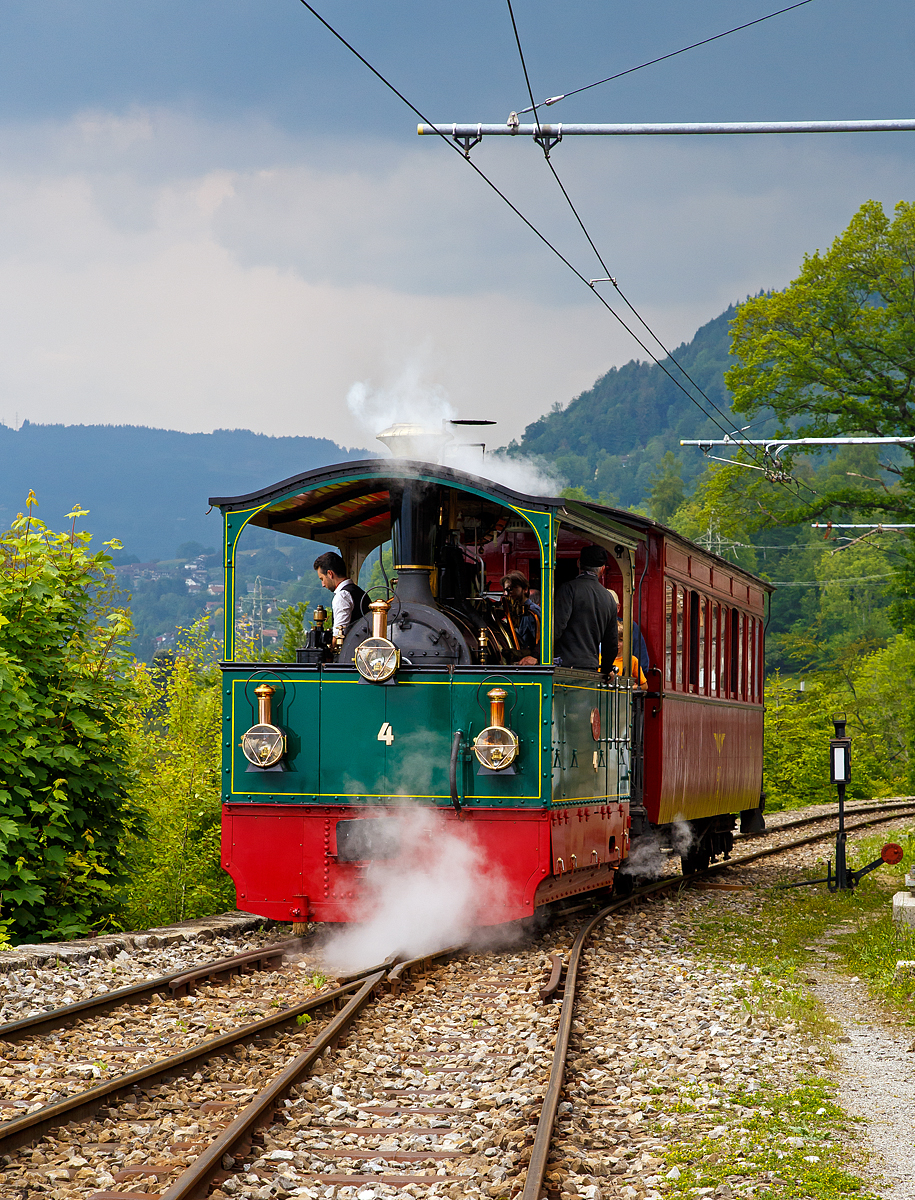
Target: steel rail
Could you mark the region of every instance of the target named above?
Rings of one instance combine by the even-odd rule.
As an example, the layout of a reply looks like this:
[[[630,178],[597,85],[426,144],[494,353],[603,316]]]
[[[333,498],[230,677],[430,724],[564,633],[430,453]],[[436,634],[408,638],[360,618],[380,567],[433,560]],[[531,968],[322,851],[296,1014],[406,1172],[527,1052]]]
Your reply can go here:
[[[716,873],[725,869],[750,863],[762,858],[774,855],[821,841],[834,836],[835,829],[821,832],[787,843],[766,848],[713,864],[701,872],[685,877],[673,877],[688,880],[707,874]],[[898,811],[867,820],[845,825],[846,832],[850,833],[858,829],[862,829],[890,821],[903,814]]]
[[[97,996],[30,1017],[0,1025],[0,1042],[12,1043],[91,1017],[103,1015],[122,1006],[141,1003],[158,993],[170,990],[176,992],[182,987],[191,990],[194,981],[218,975],[227,975],[247,969],[259,960],[274,960],[293,943],[297,944],[302,939],[291,939],[257,951],[248,951],[234,957],[201,964]]]
[[[0,1154],[33,1141],[62,1124],[91,1115],[116,1098],[143,1085],[147,1086],[209,1059],[227,1049],[248,1042],[318,1008],[334,1005],[345,995],[356,993],[344,1008],[299,1056],[277,1076],[181,1175],[159,1200],[188,1200],[206,1195],[224,1156],[249,1139],[254,1129],[271,1120],[276,1103],[309,1069],[325,1048],[336,1043],[386,977],[395,989],[412,970],[427,970],[432,961],[458,952],[460,947],[451,947],[391,967],[387,962],[367,975],[360,973],[342,986],[273,1015],[109,1081],[0,1126]],[[539,1200],[560,1098],[573,1018],[576,984],[581,952],[593,928],[606,917],[649,895],[678,888],[694,879],[820,841],[832,835],[825,831],[721,862],[691,876],[671,875],[642,887],[592,916],[577,934],[566,971],[560,1020],[550,1077],[533,1145],[522,1200]],[[897,810],[914,806],[898,804],[891,813],[880,805],[881,816],[847,826],[849,832],[889,821],[902,814]],[[825,818],[803,818],[798,825]],[[162,979],[176,979],[183,972]]]
[[[590,933],[599,922],[643,897],[680,887],[703,876],[798,848],[831,836],[831,831],[811,835],[793,842],[771,847],[712,865],[705,870],[689,876],[677,875],[664,878],[634,891],[628,896],[598,912],[583,925],[576,938],[569,956],[564,982],[564,992],[551,1071],[531,1152],[526,1179],[520,1200],[540,1200],[547,1168],[553,1132],[561,1096],[574,1012],[575,992],[581,952]],[[891,820],[900,813],[886,813],[881,817],[846,826],[847,833]]]
[[[0,1155],[33,1141],[55,1128],[70,1121],[90,1116],[117,1097],[142,1085],[149,1086],[207,1060],[223,1051],[253,1040],[317,1009],[335,1004],[358,987],[359,983],[350,983],[250,1024],[238,1028],[125,1074],[121,1075],[16,1119],[0,1124]]]
[[[157,1200],[194,1200],[207,1195],[213,1178],[221,1168],[223,1157],[248,1141],[253,1130],[271,1120],[274,1108],[292,1086],[308,1072],[323,1050],[336,1043],[385,981],[396,993],[404,981],[415,972],[425,972],[434,960],[444,958],[459,952],[463,947],[451,947],[401,962],[394,966],[384,965],[367,976],[361,976],[359,991],[340,1013],[296,1059],[286,1067],[210,1145]]]
[[[547,1167],[553,1131],[561,1096],[573,1016],[576,983],[581,952],[585,942],[594,926],[609,915],[631,904],[638,896],[634,894],[607,907],[588,920],[578,933],[570,953],[565,978],[565,985],[551,1071],[533,1144],[521,1200],[540,1200]],[[672,881],[664,881],[667,887],[673,886]],[[648,889],[640,889],[640,894],[646,894]],[[655,886],[650,890],[660,890]]]
[[[208,1194],[212,1177],[220,1170],[223,1157],[247,1142],[258,1127],[272,1121],[275,1107],[285,1095],[311,1067],[324,1049],[334,1044],[369,1002],[387,972],[383,970],[369,975],[362,983],[355,995],[309,1046],[288,1065],[197,1158],[165,1192],[160,1194],[159,1200],[193,1200]]]
[[[825,820],[836,819],[836,810],[826,813],[802,818],[769,827],[761,833],[740,835],[743,839],[748,840],[779,833],[783,831],[802,827]],[[915,810],[915,800],[887,804],[873,805],[869,807],[845,808],[846,816],[868,814],[878,812],[889,812],[894,809],[895,815],[901,815],[900,810]]]

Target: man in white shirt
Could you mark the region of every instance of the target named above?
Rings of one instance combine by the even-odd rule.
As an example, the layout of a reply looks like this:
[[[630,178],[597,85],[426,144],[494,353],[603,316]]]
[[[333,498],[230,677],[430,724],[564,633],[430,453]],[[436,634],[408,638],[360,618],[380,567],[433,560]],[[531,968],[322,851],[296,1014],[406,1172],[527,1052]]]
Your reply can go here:
[[[337,552],[329,551],[319,556],[313,564],[322,586],[333,593],[332,606],[332,622],[335,639],[342,640],[351,624],[364,614],[366,593],[353,581],[348,577],[345,561]]]

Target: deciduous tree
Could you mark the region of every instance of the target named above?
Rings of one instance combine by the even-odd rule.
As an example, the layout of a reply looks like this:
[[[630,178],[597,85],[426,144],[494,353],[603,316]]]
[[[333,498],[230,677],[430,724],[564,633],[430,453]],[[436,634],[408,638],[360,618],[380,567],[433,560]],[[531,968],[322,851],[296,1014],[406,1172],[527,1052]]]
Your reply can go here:
[[[915,204],[899,203],[891,220],[877,201],[867,201],[827,251],[806,255],[799,275],[786,289],[752,298],[740,306],[732,323],[732,353],[738,362],[724,376],[738,411],[752,416],[771,406],[780,420],[783,434],[805,437],[854,435],[881,436],[915,435]],[[915,447],[908,447],[905,456],[884,455],[879,466],[897,480],[897,485],[864,489],[850,478],[804,505],[807,512],[824,511],[832,505],[849,505],[876,517],[909,518],[915,509]]]

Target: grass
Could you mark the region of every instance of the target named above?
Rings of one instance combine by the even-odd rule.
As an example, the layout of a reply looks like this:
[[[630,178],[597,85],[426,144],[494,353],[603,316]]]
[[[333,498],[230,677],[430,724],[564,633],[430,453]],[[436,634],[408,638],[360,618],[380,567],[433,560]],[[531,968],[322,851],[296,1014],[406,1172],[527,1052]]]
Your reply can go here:
[[[830,895],[824,887],[796,889],[769,889],[752,897],[742,898],[733,909],[718,905],[708,919],[698,921],[692,943],[699,952],[718,960],[741,961],[751,968],[744,985],[735,994],[746,1001],[746,1007],[768,1018],[768,1024],[793,1022],[809,1036],[818,1040],[837,1031],[833,1021],[808,990],[806,973],[810,964],[810,946],[835,925],[848,920],[857,926],[886,903],[885,894],[873,883],[865,880],[856,892]]]
[[[707,917],[693,915],[686,930],[692,950],[713,960],[745,963],[748,969],[734,994],[743,1002],[757,1029],[785,1029],[821,1046],[828,1057],[828,1040],[843,1031],[807,986],[812,953],[826,935],[848,969],[866,981],[872,993],[897,1008],[908,1024],[915,1023],[911,1010],[915,977],[899,978],[895,972],[897,958],[915,959],[915,930],[894,928],[889,903],[915,855],[915,836],[910,827],[861,837],[848,846],[849,865],[855,869],[878,857],[885,841],[900,841],[904,850],[903,865],[881,868],[865,877],[855,891],[830,894],[824,885],[792,889],[770,888],[709,904]],[[851,1132],[855,1125],[834,1101],[834,1090],[827,1079],[806,1075],[787,1093],[764,1085],[752,1094],[713,1088],[713,1096],[684,1092],[679,1111],[697,1113],[696,1123],[708,1126],[709,1113],[719,1125],[716,1130],[696,1128],[694,1135],[669,1145],[657,1188],[667,1197],[709,1198],[721,1187],[758,1198],[829,1200],[872,1196]],[[680,1177],[666,1177],[675,1166]]]
[[[746,1190],[751,1179],[755,1197],[835,1199],[848,1196],[870,1196],[863,1179],[849,1169],[849,1156],[843,1135],[849,1120],[833,1101],[831,1088],[825,1080],[810,1077],[787,1093],[762,1088],[749,1099],[736,1094],[724,1100],[717,1114],[728,1127],[727,1133],[675,1143],[666,1153],[667,1172],[675,1166],[680,1173],[677,1179],[664,1178],[664,1193],[670,1197],[703,1195],[702,1190],[734,1185],[738,1192]],[[685,1100],[679,1110],[687,1112],[702,1105]]]
[[[855,845],[855,865],[862,865],[877,858],[883,845],[888,841],[894,841],[901,845],[905,855],[899,867],[881,867],[872,875],[874,889],[881,898],[880,908],[869,913],[868,917],[842,933],[833,944],[849,971],[866,982],[871,995],[881,1000],[899,1021],[910,1026],[915,1024],[912,1001],[915,996],[915,976],[896,973],[896,965],[898,960],[915,960],[915,927],[894,925],[890,908],[890,896],[894,891],[905,890],[904,878],[907,867],[915,861],[915,834],[910,827],[888,832],[883,831],[863,838]]]

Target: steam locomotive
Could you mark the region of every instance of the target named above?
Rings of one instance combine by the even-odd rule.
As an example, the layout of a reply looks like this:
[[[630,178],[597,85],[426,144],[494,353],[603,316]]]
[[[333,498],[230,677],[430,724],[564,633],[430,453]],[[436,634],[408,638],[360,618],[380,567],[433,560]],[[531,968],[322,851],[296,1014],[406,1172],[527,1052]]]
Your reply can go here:
[[[529,917],[546,904],[623,883],[626,863],[639,845],[671,843],[675,824],[689,826],[683,865],[693,870],[730,851],[737,820],[747,830],[762,824],[763,618],[769,585],[645,517],[588,502],[526,495],[481,477],[428,461],[411,444],[417,430],[388,430],[395,457],[340,464],[302,474],[246,496],[213,498],[225,521],[225,650],[223,663],[222,864],[235,880],[239,908],[302,927],[309,921],[350,922],[365,917],[371,867],[422,851],[401,836],[400,814],[421,812],[430,839],[447,832],[473,841],[481,874],[479,924],[492,925]],[[236,658],[235,567],[240,535],[250,525],[337,549],[354,581],[371,553],[392,542],[394,571],[342,638],[327,628],[320,608],[295,662],[266,664]],[[620,598],[623,671],[616,675],[573,669],[553,658],[554,589],[576,574],[580,550],[596,543],[608,552],[600,581]],[[499,584],[510,570],[522,572],[541,608],[539,662],[522,666]],[[630,676],[635,627],[648,647],[647,688]]]

